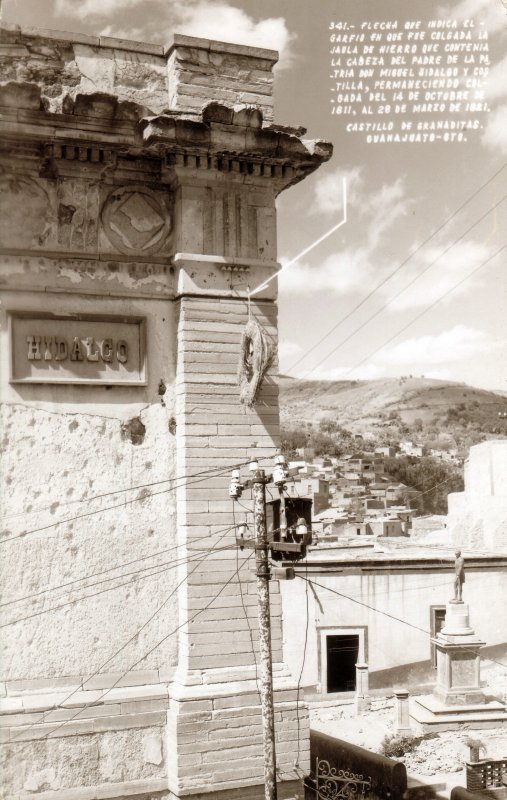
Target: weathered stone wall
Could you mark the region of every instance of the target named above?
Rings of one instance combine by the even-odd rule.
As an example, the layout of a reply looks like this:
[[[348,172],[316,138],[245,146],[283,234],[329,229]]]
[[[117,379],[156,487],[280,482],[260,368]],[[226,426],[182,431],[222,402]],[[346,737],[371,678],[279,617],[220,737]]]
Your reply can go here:
[[[19,103],[19,91],[14,84],[24,84],[26,101],[30,103],[29,85],[42,86],[43,106],[56,113],[72,113],[76,96],[100,92],[116,97],[120,104],[128,103],[118,117],[134,116],[134,103],[152,113],[159,113],[169,108],[196,114],[211,102],[219,102],[231,107],[237,104],[254,106],[261,110],[266,120],[273,120],[273,66],[278,59],[277,52],[196,38],[176,34],[169,45],[153,45],[100,36],[72,35],[71,39],[63,32],[25,29],[3,23],[2,79],[4,96],[14,93]]]
[[[168,53],[169,81],[169,94],[171,106],[192,112],[201,108],[211,102],[218,102],[228,106],[239,104],[254,106],[262,111],[265,120],[273,121],[273,87],[274,81],[272,69],[278,58],[277,52],[200,39],[176,34]]]
[[[461,493],[453,493],[448,496],[449,506],[447,524],[453,544],[458,547],[482,549],[499,552],[505,552],[507,548],[507,442],[503,440],[495,440],[482,443],[471,448],[465,471],[465,490]]]
[[[73,102],[77,94],[107,93],[121,101],[138,104],[149,109],[152,113],[157,113],[168,107],[167,80],[167,69],[163,46],[129,42],[110,38],[35,29],[21,29],[17,26],[4,24],[2,34],[3,40],[2,81],[6,83],[5,92],[10,88],[19,100],[19,93],[10,82],[41,86],[45,106],[54,113],[72,113]]]
[[[3,144],[0,153],[1,305],[0,309],[4,507],[7,514],[2,528],[5,650],[1,705],[9,800],[38,796],[50,800],[177,796],[228,789],[231,798],[244,791],[253,799],[264,794],[261,721],[256,681],[257,616],[255,579],[246,554],[238,554],[228,484],[232,467],[255,456],[269,470],[278,442],[275,281],[248,308],[247,293],[277,271],[275,195],[312,171],[332,154],[329,144],[302,142],[299,130],[264,124],[271,119],[273,52],[177,37],[168,50],[134,43],[8,28],[3,53],[7,80],[0,84]],[[295,747],[303,770],[308,760],[308,715],[304,705],[296,710],[296,684],[282,661],[281,604],[278,584],[272,583],[272,617],[280,797],[296,797],[303,787],[293,761]],[[274,354],[259,393],[248,408],[241,402],[237,376],[243,331],[251,313]],[[236,513],[251,519],[247,495]],[[216,103],[217,75],[228,85]]]
[[[1,663],[5,735],[12,743],[1,753],[5,759],[4,780],[12,795],[63,791],[69,788],[140,781],[138,789],[160,787],[160,776],[166,774],[164,735],[168,682],[177,663],[177,636],[167,636],[177,620],[175,508],[175,436],[169,423],[174,415],[174,311],[169,296],[172,278],[167,268],[116,263],[111,271],[107,264],[56,262],[44,257],[6,257],[2,272],[4,287],[0,314],[2,381],[2,499],[3,513],[1,575],[2,601],[8,601],[1,614],[3,649]],[[65,313],[146,316],[149,371],[146,387],[9,384],[8,311]],[[150,623],[133,638],[152,615]]]
[[[8,788],[11,797],[37,797],[46,800],[61,798],[106,797],[110,795],[112,784],[117,797],[145,797],[147,792],[163,791],[167,784],[163,736],[164,714],[160,713],[160,725],[149,727],[146,719],[140,720],[140,727],[127,730],[118,730],[118,717],[96,724],[94,736],[81,723],[81,733],[75,731],[58,737],[29,742],[30,759],[26,758],[28,743],[12,744],[7,747],[8,756],[2,766],[3,785]]]

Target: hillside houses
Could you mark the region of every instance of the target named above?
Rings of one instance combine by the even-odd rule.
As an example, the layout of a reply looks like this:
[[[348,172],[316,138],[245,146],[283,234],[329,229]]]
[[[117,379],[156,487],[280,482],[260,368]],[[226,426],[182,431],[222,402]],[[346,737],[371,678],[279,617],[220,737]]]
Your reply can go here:
[[[411,441],[401,441],[399,444],[399,453],[396,453],[397,457],[408,456],[416,458],[422,458],[424,452],[424,448],[422,444],[416,444]]]
[[[326,457],[314,458],[312,464],[305,461],[293,462],[291,466],[299,471],[287,485],[288,497],[311,499],[313,504],[313,529],[317,540],[329,541],[353,538],[358,536],[395,537],[409,535],[413,518],[420,504],[421,492],[402,483],[394,481],[386,474],[384,460],[391,455],[392,448],[385,448],[386,452],[360,453],[347,454],[341,457]]]
[[[507,510],[507,440],[491,440],[472,447],[465,467],[465,491],[449,494],[449,515],[414,516],[414,510],[399,506],[376,509],[369,500],[361,517],[343,508],[329,508],[314,516],[314,543],[308,549],[306,559],[294,567],[299,580],[281,582],[286,661],[295,671],[300,670],[308,698],[317,702],[339,700],[342,715],[342,703],[358,686],[357,665],[368,668],[370,690],[386,689],[391,695],[396,685],[414,695],[424,693],[437,677],[434,638],[442,625],[452,601],[456,549],[460,549],[466,561],[466,609],[472,609],[474,624],[480,633],[482,665],[492,670],[505,664],[505,637]],[[300,624],[305,615],[310,622],[307,626]],[[478,728],[487,727],[483,722],[474,720]],[[306,647],[307,658],[302,661],[301,654]],[[363,717],[365,730],[371,720]],[[473,726],[461,720],[458,725]],[[365,494],[372,488],[364,485]]]

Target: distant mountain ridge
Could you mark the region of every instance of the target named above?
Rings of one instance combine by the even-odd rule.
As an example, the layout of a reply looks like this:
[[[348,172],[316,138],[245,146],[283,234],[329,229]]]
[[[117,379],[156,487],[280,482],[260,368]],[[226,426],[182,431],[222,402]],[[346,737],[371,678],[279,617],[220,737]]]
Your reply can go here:
[[[323,419],[331,419],[354,432],[386,428],[390,421],[396,419],[401,426],[421,430],[445,424],[450,428],[487,433],[491,435],[507,435],[507,419],[499,417],[499,413],[507,413],[507,394],[475,388],[466,384],[420,377],[387,378],[358,381],[313,381],[279,376],[281,419],[283,425],[296,425],[300,423],[318,423]]]

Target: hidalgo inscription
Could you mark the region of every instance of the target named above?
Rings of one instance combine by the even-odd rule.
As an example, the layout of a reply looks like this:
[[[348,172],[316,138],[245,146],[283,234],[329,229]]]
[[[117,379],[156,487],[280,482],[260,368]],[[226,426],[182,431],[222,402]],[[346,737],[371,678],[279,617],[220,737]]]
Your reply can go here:
[[[11,313],[9,317],[11,344],[11,383],[43,383],[129,385],[144,385],[146,381],[144,327],[144,318],[126,318],[76,315],[64,316],[22,313]]]

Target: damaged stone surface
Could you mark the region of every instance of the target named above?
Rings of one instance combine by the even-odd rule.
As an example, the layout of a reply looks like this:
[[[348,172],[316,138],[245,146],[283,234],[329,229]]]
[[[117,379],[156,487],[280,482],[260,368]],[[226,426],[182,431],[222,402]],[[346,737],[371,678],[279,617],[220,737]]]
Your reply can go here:
[[[123,436],[121,420],[105,416],[97,409],[86,414],[74,409],[46,410],[19,404],[2,406],[2,435],[3,509],[1,577],[2,599],[32,598],[3,608],[2,619],[6,636],[2,660],[2,680],[69,676],[97,669],[107,673],[127,669],[141,657],[150,641],[161,639],[173,623],[177,601],[169,602],[147,631],[102,668],[114,649],[129,641],[135,627],[139,628],[176,584],[175,570],[161,570],[155,565],[167,562],[169,557],[149,556],[174,544],[174,499],[171,493],[156,494],[169,484],[156,484],[171,475],[173,467],[166,411],[157,403],[136,419],[138,428],[145,427],[145,435],[134,444]],[[177,643],[171,638],[141,664],[142,670],[176,663]],[[38,597],[41,587],[63,587]]]
[[[164,773],[163,738],[161,728],[106,732],[101,735],[68,737],[63,739],[50,739],[31,743],[30,760],[21,757],[22,750],[27,748],[23,742],[1,750],[3,783],[13,793],[25,793],[37,796],[42,792],[72,789],[78,786],[83,788],[107,783],[120,784],[132,781],[161,777]]]
[[[87,797],[164,797],[248,787],[252,800],[263,795],[262,739],[253,648],[258,640],[255,583],[246,560],[238,567],[228,485],[230,467],[255,455],[268,464],[280,442],[276,354],[251,409],[240,404],[237,376],[241,337],[248,320],[246,291],[277,273],[276,195],[312,172],[332,155],[329,143],[303,141],[304,129],[273,124],[272,75],[276,52],[179,36],[167,47],[2,26],[0,212],[3,238],[0,283],[0,353],[3,497],[2,574],[5,632],[0,689],[3,740],[15,760],[8,764],[6,800],[38,796],[45,800]],[[286,797],[302,790],[293,755],[297,744],[301,770],[309,765],[307,708],[296,708],[296,682],[282,662],[281,600],[277,582],[271,583],[271,603],[278,757]],[[276,281],[271,281],[250,307],[275,350],[277,334]],[[138,326],[132,340],[119,331],[130,324]]]
[[[51,38],[39,31],[25,32],[14,26],[2,30],[2,52],[0,61],[2,69],[3,81],[35,85],[41,87],[41,96],[48,101],[48,110],[54,113],[69,113],[69,104],[78,96],[102,92],[117,98],[117,102],[127,101],[141,104],[150,97],[150,111],[160,111],[167,106],[167,80],[165,59],[162,55],[101,46],[98,38],[90,37],[92,44],[85,43],[87,38],[50,31]],[[80,113],[79,103],[74,113]]]
[[[146,431],[146,427],[139,416],[138,417],[134,417],[126,422],[122,423],[121,430],[122,437],[124,441],[129,441],[134,445],[139,445],[143,443]]]
[[[273,51],[216,42],[175,34],[168,58],[169,74],[169,105],[184,111],[197,111],[210,102],[217,101],[231,106],[237,103],[253,105],[262,112],[266,120],[273,120],[273,88],[274,82],[272,70],[278,59],[278,54]]]

